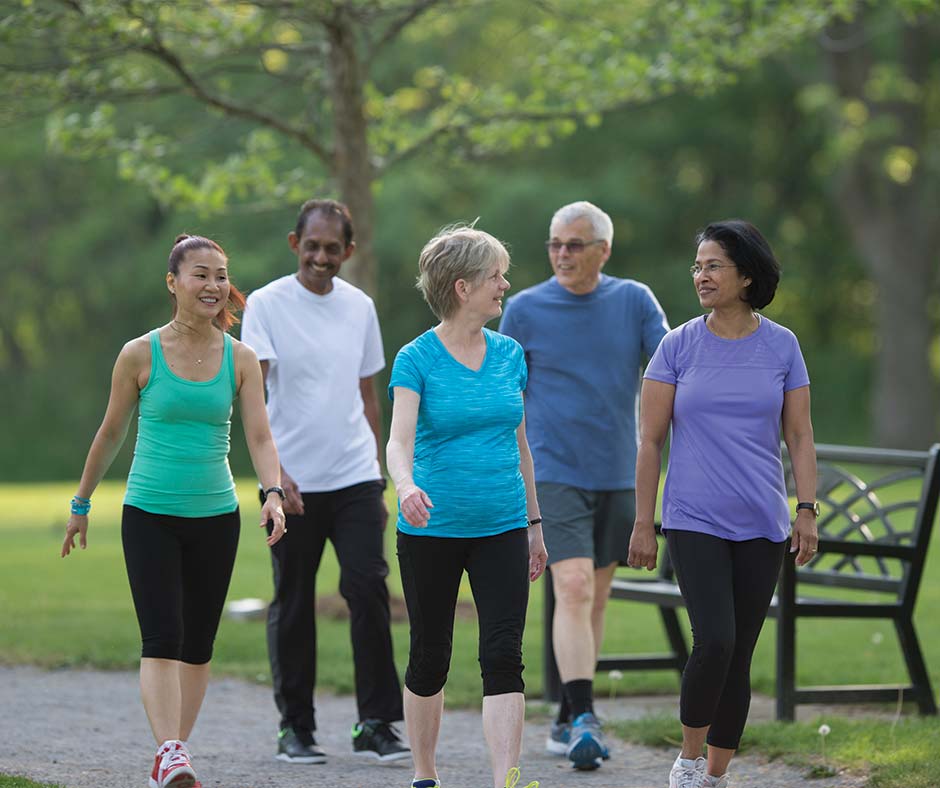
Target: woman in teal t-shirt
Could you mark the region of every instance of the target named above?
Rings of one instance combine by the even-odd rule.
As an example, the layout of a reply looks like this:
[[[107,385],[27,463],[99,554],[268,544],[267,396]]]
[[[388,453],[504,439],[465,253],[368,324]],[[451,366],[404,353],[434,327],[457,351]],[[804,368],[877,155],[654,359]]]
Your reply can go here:
[[[261,525],[272,524],[267,543],[273,546],[285,532],[279,462],[267,419],[260,366],[252,349],[227,335],[246,299],[228,280],[227,259],[219,244],[203,237],[182,235],[176,239],[169,257],[166,283],[175,307],[171,322],[127,343],[116,360],[108,409],[89,451],[78,490],[71,503],[71,513],[61,554],[69,556],[78,535],[80,548],[85,549],[91,496],[123,444],[135,406],[139,405],[138,435],[123,508],[122,535],[126,566],[142,637],[140,675],[142,699],[158,746],[150,779],[150,788],[189,788],[197,783],[186,742],[197,717],[207,685],[212,648],[234,564],[240,521],[234,484],[228,463],[230,420],[234,398],[238,398],[249,452],[267,498],[261,510]]]
[[[415,764],[414,788],[439,787],[435,756],[443,704],[443,689],[450,663],[455,605],[462,574],[467,570],[479,620],[479,658],[483,680],[483,723],[486,740],[502,745],[490,753],[495,787],[517,781],[524,715],[522,640],[530,582],[541,576],[547,560],[535,491],[532,461],[525,435],[523,394],[528,376],[523,351],[517,341],[484,328],[485,323],[500,316],[509,258],[500,241],[481,231],[464,227],[445,231],[427,243],[420,257],[418,286],[440,323],[398,351],[388,388],[394,404],[387,463],[399,496],[398,557],[411,628],[411,646],[404,691],[405,720]]]

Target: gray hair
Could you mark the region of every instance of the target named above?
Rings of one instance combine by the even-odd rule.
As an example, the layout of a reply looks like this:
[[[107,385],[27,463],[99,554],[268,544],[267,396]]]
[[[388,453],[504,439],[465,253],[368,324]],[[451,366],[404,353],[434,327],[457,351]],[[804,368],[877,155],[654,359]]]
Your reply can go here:
[[[587,201],[578,201],[559,208],[555,213],[551,221],[550,227],[556,224],[569,224],[582,218],[588,218],[597,240],[605,240],[609,246],[612,245],[613,233],[613,224],[609,215],[593,204]]]
[[[451,317],[456,313],[459,303],[454,285],[457,281],[462,279],[474,284],[483,279],[493,264],[498,262],[505,270],[509,264],[509,255],[503,243],[486,232],[464,225],[454,225],[444,228],[423,247],[418,263],[419,273],[416,285],[434,314],[441,320]]]

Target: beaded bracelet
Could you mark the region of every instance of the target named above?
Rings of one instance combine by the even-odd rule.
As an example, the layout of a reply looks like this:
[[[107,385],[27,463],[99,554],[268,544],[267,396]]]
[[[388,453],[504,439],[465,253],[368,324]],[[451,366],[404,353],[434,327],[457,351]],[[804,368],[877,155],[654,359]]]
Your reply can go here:
[[[71,514],[84,516],[88,514],[91,508],[91,500],[77,495],[74,495],[70,502],[70,508]]]

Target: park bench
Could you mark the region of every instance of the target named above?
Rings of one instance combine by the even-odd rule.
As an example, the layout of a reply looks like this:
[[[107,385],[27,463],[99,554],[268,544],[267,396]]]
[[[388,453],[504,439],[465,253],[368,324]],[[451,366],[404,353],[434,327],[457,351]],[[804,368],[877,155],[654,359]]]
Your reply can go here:
[[[921,714],[937,714],[937,706],[912,618],[923,573],[940,491],[940,443],[925,452],[888,450],[819,444],[817,497],[820,503],[818,553],[809,563],[797,569],[792,553],[785,559],[769,615],[776,619],[776,717],[781,720],[793,720],[798,704],[832,704],[905,700],[916,702]],[[893,622],[911,683],[888,685],[845,685],[821,687],[797,687],[796,682],[797,620],[803,618],[887,619]],[[615,576],[610,598],[657,605],[669,646],[669,652],[643,655],[600,655],[597,671],[673,669],[681,674],[690,652],[676,611],[684,606],[664,544],[661,548],[658,573],[650,576],[633,569]],[[554,602],[550,579],[545,585],[544,687],[546,699],[557,700],[561,688],[552,646],[551,625]],[[784,463],[788,489],[793,496],[793,481],[785,448]],[[615,605],[609,604],[608,615],[616,615]]]

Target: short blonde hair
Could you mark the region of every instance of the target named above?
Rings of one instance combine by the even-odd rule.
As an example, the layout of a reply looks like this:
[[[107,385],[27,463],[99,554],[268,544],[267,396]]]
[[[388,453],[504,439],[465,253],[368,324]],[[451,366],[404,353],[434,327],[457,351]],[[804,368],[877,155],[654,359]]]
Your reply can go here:
[[[498,262],[504,272],[509,267],[509,254],[502,242],[486,232],[464,225],[455,225],[444,228],[423,247],[418,263],[419,273],[416,285],[434,314],[441,320],[451,317],[456,313],[459,303],[454,285],[460,279],[476,284],[482,280],[493,264]]]

